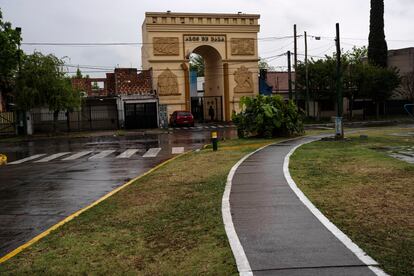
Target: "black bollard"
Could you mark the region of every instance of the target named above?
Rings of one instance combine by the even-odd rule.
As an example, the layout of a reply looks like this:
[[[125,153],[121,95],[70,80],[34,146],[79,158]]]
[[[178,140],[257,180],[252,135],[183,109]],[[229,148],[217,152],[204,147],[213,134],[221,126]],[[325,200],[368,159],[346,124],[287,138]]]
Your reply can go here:
[[[212,132],[211,134],[211,138],[213,149],[213,151],[217,151],[218,147],[218,143],[217,132]]]

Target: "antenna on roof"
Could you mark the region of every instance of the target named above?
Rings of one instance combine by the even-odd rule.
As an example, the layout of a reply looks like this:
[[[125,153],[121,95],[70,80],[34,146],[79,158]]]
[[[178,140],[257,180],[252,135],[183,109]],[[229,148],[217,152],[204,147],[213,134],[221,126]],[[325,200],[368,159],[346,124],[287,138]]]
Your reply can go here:
[[[240,15],[243,13],[240,11],[238,11],[237,14]]]

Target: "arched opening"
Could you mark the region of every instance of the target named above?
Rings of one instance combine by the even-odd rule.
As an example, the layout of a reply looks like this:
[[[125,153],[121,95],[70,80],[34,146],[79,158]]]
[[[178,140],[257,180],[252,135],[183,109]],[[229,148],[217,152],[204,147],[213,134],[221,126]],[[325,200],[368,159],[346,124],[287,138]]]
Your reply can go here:
[[[224,102],[223,104],[224,90],[223,63],[221,55],[213,46],[203,45],[194,49],[190,57],[190,63],[192,70],[190,77],[192,76],[192,83],[196,82],[196,92],[191,92],[191,110],[197,122],[207,122],[224,121]],[[194,78],[194,74],[198,75]]]

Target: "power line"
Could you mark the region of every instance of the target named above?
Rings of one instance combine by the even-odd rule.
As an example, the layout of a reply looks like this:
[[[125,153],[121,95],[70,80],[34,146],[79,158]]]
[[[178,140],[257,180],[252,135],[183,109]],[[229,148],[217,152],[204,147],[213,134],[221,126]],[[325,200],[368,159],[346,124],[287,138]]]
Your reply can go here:
[[[345,37],[341,37],[341,40],[353,40],[368,41],[368,38],[361,38]],[[326,36],[320,36],[310,35],[310,37],[314,38],[318,38],[330,40],[332,39],[333,41],[335,38],[336,37]],[[396,39],[386,39],[387,41],[400,42],[414,42],[414,40]]]
[[[149,42],[22,42],[21,45],[34,46],[127,46],[148,45],[152,45],[155,43]],[[279,40],[292,38],[294,36],[281,36],[279,37],[272,37],[254,38],[252,39],[259,41],[265,42]],[[200,43],[200,41],[183,41],[178,44],[191,43]],[[229,42],[227,39],[221,42]],[[170,44],[169,42],[165,44]],[[210,36],[212,35],[207,35]],[[219,36],[221,35],[216,35]]]

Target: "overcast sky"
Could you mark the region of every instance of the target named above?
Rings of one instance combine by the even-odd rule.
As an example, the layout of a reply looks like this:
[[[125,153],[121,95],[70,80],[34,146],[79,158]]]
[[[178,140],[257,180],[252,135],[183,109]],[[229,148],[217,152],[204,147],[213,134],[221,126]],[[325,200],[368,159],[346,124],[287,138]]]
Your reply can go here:
[[[0,6],[5,20],[22,29],[23,42],[141,42],[141,25],[146,11],[156,11],[222,13],[256,13],[261,15],[260,22],[261,28],[259,38],[286,36],[293,34],[293,24],[297,23],[299,35],[306,31],[309,35],[322,36],[320,41],[309,38],[309,55],[319,56],[332,53],[334,49],[335,23],[339,22],[341,26],[342,48],[348,49],[355,45],[359,46],[366,45],[369,29],[369,0],[272,0],[191,0],[72,0],[68,1],[46,0],[0,0]],[[67,63],[74,64],[100,66],[111,68],[116,67],[141,67],[140,46],[90,46],[86,47],[74,46],[22,46],[26,53],[32,53],[35,49],[45,53],[53,53],[59,57],[66,57]],[[414,0],[385,0],[385,31],[389,49],[401,48],[414,46],[414,30],[413,25]],[[293,49],[293,38],[277,40],[259,40],[259,56],[264,57],[271,57]],[[273,66],[286,66],[286,57],[268,59]],[[298,53],[304,53],[304,40],[300,37]],[[103,76],[103,73],[90,72],[90,75]],[[83,69],[83,71],[95,71],[92,69]]]

